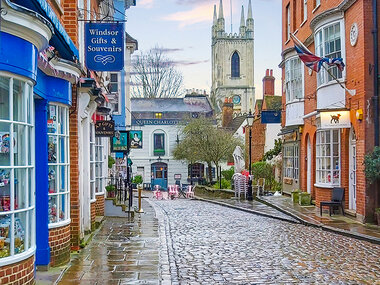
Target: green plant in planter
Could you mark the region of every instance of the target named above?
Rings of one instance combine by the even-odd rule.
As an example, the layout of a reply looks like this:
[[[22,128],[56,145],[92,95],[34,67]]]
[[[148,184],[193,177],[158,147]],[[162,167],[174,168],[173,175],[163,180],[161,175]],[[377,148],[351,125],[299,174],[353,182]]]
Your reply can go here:
[[[110,168],[111,169],[114,163],[115,164],[116,163],[115,159],[111,156],[108,156],[108,168]]]
[[[115,191],[116,189],[115,185],[108,185],[105,187],[106,191],[111,192],[111,191]]]
[[[376,146],[372,152],[366,155],[364,160],[365,170],[365,175],[371,184],[379,179],[380,179],[380,147]]]
[[[299,192],[299,205],[304,206],[309,206],[311,203],[311,195],[309,193],[305,192],[301,192],[300,194]]]
[[[291,198],[293,203],[299,203],[299,198],[301,191],[300,189],[296,189],[292,191],[291,192]]]
[[[132,182],[132,183],[136,184],[140,184],[143,183],[143,180],[141,175],[136,175],[138,176],[135,176]]]

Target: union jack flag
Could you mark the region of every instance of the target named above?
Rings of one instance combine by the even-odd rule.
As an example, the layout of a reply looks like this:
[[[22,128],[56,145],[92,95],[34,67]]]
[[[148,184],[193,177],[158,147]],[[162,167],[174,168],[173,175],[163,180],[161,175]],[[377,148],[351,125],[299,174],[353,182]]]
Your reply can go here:
[[[294,47],[301,61],[309,68],[315,71],[315,72],[319,72],[323,64],[324,63],[325,63],[330,66],[334,66],[333,65],[337,66],[340,71],[344,71],[343,70],[345,66],[342,58],[323,58],[315,55],[308,50],[291,32],[290,37],[291,37],[293,41],[295,46]]]

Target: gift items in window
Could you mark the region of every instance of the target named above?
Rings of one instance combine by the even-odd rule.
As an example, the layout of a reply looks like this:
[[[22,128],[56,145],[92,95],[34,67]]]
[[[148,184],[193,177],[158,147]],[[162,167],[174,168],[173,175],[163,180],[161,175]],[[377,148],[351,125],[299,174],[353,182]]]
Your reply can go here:
[[[5,187],[9,187],[10,175],[10,171],[5,169],[0,169],[0,187]],[[0,188],[1,190],[5,190],[3,189],[2,189]]]
[[[49,197],[49,223],[53,223],[58,222],[57,215],[57,205],[56,201],[57,197],[56,196],[53,196]]]
[[[57,148],[56,146],[57,142],[57,138],[54,136],[49,136],[48,147],[48,162],[56,162],[57,160],[57,152],[56,154]]]
[[[11,222],[10,217],[5,217],[0,219],[0,258],[2,257],[6,257],[10,255],[10,236],[9,231]]]
[[[25,232],[21,222],[20,218],[15,218],[14,239],[15,254],[20,253],[24,251]]]
[[[56,193],[56,174],[54,169],[50,169],[49,173],[48,174],[48,178],[49,186],[48,193]]]

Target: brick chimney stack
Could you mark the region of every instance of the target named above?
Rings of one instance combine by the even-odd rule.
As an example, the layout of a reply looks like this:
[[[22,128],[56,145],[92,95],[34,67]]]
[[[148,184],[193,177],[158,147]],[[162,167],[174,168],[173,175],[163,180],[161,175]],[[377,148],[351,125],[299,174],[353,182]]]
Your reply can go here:
[[[274,89],[275,79],[273,76],[273,70],[271,69],[266,69],[266,74],[264,78],[263,79],[263,96],[269,95],[274,96]]]
[[[232,98],[225,98],[225,101],[223,105],[222,112],[222,127],[224,128],[229,127],[233,119],[233,107]]]

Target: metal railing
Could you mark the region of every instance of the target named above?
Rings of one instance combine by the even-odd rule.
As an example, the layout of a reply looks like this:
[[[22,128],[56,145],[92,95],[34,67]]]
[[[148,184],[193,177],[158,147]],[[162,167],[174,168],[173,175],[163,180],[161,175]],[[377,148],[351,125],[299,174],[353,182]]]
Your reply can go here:
[[[112,186],[113,189],[107,191],[107,198],[115,198],[118,205],[119,204],[120,204],[128,206],[128,210],[129,212],[133,205],[133,191],[131,183],[128,182],[128,179],[125,179],[121,177],[115,178],[117,177],[108,177],[107,179],[108,183],[107,184],[108,186]]]

